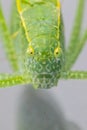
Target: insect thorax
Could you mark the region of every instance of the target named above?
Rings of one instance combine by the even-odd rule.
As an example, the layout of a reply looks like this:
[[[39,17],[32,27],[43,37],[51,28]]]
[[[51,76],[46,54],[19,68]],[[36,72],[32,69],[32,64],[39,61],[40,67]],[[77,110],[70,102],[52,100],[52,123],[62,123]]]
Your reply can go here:
[[[24,23],[26,27],[25,32],[25,36],[27,40],[31,40],[30,41],[26,49],[29,53],[27,56],[26,64],[27,72],[29,73],[29,77],[32,81],[32,83],[33,85],[38,87],[47,88],[52,87],[57,85],[58,80],[61,75],[61,71],[64,60],[64,53],[63,55],[64,49],[64,43],[63,26],[62,21],[61,19],[60,30],[60,37],[58,40],[58,12],[57,8],[53,3],[47,2],[48,3],[35,4],[32,6],[27,7],[23,12],[22,15],[24,22]],[[54,54],[57,49],[60,49],[61,51],[57,56]],[[28,50],[29,48],[30,46],[30,50]],[[33,52],[33,56],[32,54]],[[29,52],[30,51],[32,52]]]

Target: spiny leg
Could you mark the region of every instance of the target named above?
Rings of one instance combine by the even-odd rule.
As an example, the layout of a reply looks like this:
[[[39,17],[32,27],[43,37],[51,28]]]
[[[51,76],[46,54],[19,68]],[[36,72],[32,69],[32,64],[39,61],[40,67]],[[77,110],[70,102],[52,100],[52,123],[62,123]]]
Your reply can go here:
[[[14,71],[18,71],[19,70],[18,66],[17,55],[16,55],[14,47],[12,41],[8,28],[5,21],[1,7],[0,5],[0,30],[1,34],[0,32],[0,37],[2,37],[3,42],[4,40],[4,45],[8,59],[9,59],[11,66]]]
[[[65,74],[63,74],[61,78],[68,79],[86,79],[87,81],[87,71],[67,71],[69,72],[65,72]]]
[[[20,85],[21,83],[21,85],[30,83],[31,82],[30,79],[27,78],[27,74],[20,75],[18,74],[13,75],[11,74],[0,74],[0,88],[5,87],[9,87],[17,85]]]
[[[66,68],[67,70],[70,69],[71,66],[69,66],[69,62],[71,62],[71,58],[73,57],[75,51],[77,50],[78,51],[77,49],[79,45],[79,41],[81,30],[80,32],[83,18],[84,7],[85,5],[85,0],[79,0],[79,5],[77,11],[77,12],[74,23],[73,30],[72,31],[70,40],[68,48],[66,52],[66,62],[67,60],[66,64]]]
[[[86,30],[81,38],[78,42],[79,44],[77,48],[78,49],[76,49],[73,51],[72,52],[73,54],[71,58],[67,64],[66,69],[66,70],[71,68],[72,66],[75,62],[83,48],[86,43],[87,39],[87,30]]]

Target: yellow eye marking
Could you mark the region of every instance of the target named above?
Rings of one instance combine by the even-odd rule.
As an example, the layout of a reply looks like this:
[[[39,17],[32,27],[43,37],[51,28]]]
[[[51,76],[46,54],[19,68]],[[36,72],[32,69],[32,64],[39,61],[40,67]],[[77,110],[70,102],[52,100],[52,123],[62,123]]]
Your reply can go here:
[[[54,55],[57,56],[61,54],[62,50],[60,46],[58,46],[54,51]]]
[[[34,54],[34,50],[32,46],[29,46],[27,50],[27,54],[33,55]]]

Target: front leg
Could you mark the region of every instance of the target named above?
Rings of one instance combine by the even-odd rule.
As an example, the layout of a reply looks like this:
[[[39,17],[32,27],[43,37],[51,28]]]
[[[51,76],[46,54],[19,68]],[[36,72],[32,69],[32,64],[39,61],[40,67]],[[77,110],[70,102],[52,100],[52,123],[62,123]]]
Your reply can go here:
[[[5,87],[3,88],[8,87],[9,87],[17,85],[21,85],[30,83],[30,79],[28,77],[27,79],[27,74],[20,75],[18,74],[0,74],[0,88]]]
[[[82,79],[87,80],[87,71],[68,71],[64,73],[63,73],[61,77],[61,78],[66,79]]]

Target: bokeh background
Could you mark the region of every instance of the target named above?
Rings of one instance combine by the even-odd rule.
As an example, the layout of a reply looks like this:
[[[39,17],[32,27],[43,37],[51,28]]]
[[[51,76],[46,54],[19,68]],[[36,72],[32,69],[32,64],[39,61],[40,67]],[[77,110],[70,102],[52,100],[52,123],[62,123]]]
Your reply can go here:
[[[18,110],[20,107],[22,102],[22,100],[24,104],[25,100],[22,99],[26,99],[26,94],[30,99],[28,105],[29,105],[29,107],[32,102],[33,101],[38,102],[38,104],[42,103],[38,100],[38,96],[40,100],[41,96],[42,97],[45,103],[47,101],[49,107],[49,104],[52,104],[52,108],[53,110],[55,109],[56,113],[60,113],[61,114],[57,116],[59,117],[55,117],[55,120],[62,122],[61,116],[62,117],[64,117],[68,128],[66,129],[73,130],[87,130],[87,80],[69,80],[63,81],[61,80],[58,85],[58,87],[51,88],[50,90],[38,90],[36,95],[34,99],[33,96],[35,93],[35,91],[31,89],[30,88],[30,92],[29,91],[29,86],[17,86],[10,88],[5,88],[0,89],[0,130],[17,130],[17,122]],[[66,45],[67,47],[68,43],[72,27],[76,10],[77,6],[78,0],[62,0],[62,10],[65,28]],[[87,44],[86,44],[76,63],[75,64],[72,69],[75,70],[87,70]],[[8,61],[7,62],[6,57],[3,48],[1,40],[0,42],[0,72],[11,72]],[[5,17],[8,24],[9,24],[9,17],[11,12],[10,7],[11,9],[11,4],[12,0],[1,0],[4,12]],[[86,1],[85,8],[82,31],[84,31],[85,28],[87,28],[87,0]],[[32,106],[37,110],[39,110],[39,105],[35,105],[37,106]],[[50,109],[46,111],[49,111],[46,113],[49,113]],[[31,94],[29,97],[28,92]],[[33,108],[31,106],[29,110]],[[58,130],[56,127],[55,130]],[[28,90],[27,92],[26,89]],[[27,130],[29,129],[24,129]]]

